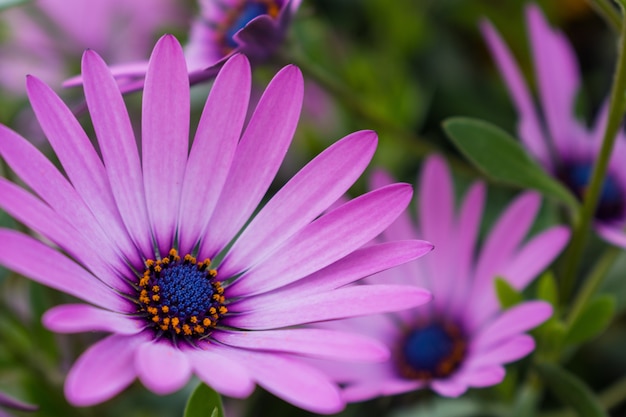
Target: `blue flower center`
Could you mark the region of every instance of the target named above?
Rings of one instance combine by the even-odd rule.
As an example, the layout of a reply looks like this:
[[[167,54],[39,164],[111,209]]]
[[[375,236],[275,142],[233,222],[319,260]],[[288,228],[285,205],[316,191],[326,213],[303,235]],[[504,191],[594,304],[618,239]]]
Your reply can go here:
[[[624,217],[624,213],[626,209],[626,204],[623,191],[616,179],[609,174],[605,178],[602,187],[595,215],[596,218],[603,221],[613,221],[620,220]],[[573,163],[571,164],[566,164],[559,175],[560,179],[566,184],[582,202],[592,175],[592,165],[588,163]]]
[[[264,15],[268,15],[275,19],[278,15],[280,8],[276,0],[246,0],[239,7],[235,8],[227,17],[223,32],[223,42],[225,49],[229,51],[236,48],[238,45],[233,38],[236,33],[247,25],[250,21],[259,16]]]
[[[210,269],[211,261],[207,259],[199,263],[192,255],[187,255],[181,258],[173,248],[165,259],[146,261],[146,268],[142,277],[139,281],[138,290],[139,312],[156,332],[157,337],[167,337],[173,340],[180,337],[191,339],[205,337],[209,335],[212,328],[216,326],[221,316],[227,313],[227,308],[223,305],[225,301],[224,292],[220,282],[215,279],[218,272],[214,269]]]
[[[429,379],[446,377],[457,369],[465,356],[466,350],[466,343],[465,338],[459,327],[451,323],[435,322],[431,322],[413,329],[405,336],[400,346],[398,361],[400,371],[406,378],[429,380]]]

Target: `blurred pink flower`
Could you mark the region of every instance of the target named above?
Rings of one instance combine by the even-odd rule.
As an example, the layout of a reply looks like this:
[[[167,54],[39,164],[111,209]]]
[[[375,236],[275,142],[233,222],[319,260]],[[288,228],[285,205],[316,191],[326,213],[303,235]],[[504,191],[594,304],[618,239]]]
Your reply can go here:
[[[518,135],[528,150],[545,168],[572,190],[575,195],[582,199],[591,177],[593,164],[599,152],[607,121],[607,105],[603,107],[593,126],[588,128],[576,118],[575,109],[576,95],[581,83],[579,70],[574,52],[563,33],[550,28],[537,5],[528,5],[526,11],[532,55],[537,82],[540,108],[536,107],[527,85],[510,51],[493,26],[487,21],[482,21],[481,28],[490,50],[503,77],[519,116]],[[626,137],[621,131],[616,142],[595,214],[595,229],[601,237],[614,244],[626,248],[626,235],[623,231],[626,224]]]
[[[345,384],[344,397],[347,401],[360,401],[382,395],[391,395],[429,387],[440,395],[454,397],[461,395],[470,387],[484,387],[500,383],[505,375],[504,364],[518,360],[532,351],[535,346],[533,338],[524,333],[548,319],[552,313],[551,305],[542,301],[523,302],[506,310],[502,310],[495,294],[494,279],[503,276],[515,289],[522,290],[555,259],[570,238],[568,228],[555,226],[523,242],[540,207],[540,196],[534,193],[524,193],[513,202],[497,220],[478,252],[477,243],[485,197],[485,185],[477,182],[470,188],[456,213],[453,184],[445,162],[439,156],[431,156],[425,163],[417,196],[418,212],[417,228],[406,212],[381,235],[382,241],[394,241],[422,236],[435,244],[435,251],[421,261],[408,263],[365,279],[366,284],[385,283],[429,288],[433,295],[433,302],[418,308],[372,317],[347,319],[324,325],[330,329],[356,331],[385,343],[392,353],[390,361],[354,366],[350,364],[325,364],[326,372],[339,382]],[[383,186],[392,180],[385,174],[379,171],[373,178],[373,187]]]
[[[75,72],[73,65],[87,48],[96,50],[111,63],[120,63],[147,59],[152,46],[164,29],[183,25],[185,21],[184,10],[173,0],[34,0],[23,6],[16,6],[0,14],[0,25],[5,25],[0,51],[2,62],[0,66],[0,86],[12,93],[22,95],[25,75],[36,72],[42,80],[56,88],[66,78]]]

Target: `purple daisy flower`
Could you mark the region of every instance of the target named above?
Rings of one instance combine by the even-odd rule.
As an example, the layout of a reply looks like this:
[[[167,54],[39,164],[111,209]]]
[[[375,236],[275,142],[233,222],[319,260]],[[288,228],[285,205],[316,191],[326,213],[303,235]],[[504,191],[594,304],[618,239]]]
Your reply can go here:
[[[312,328],[307,323],[412,307],[431,299],[424,289],[393,285],[344,286],[353,281],[426,254],[433,246],[416,240],[361,247],[396,219],[413,195],[409,184],[391,184],[327,210],[359,177],[373,156],[378,138],[369,130],[344,137],[304,167],[253,216],[277,171],[295,131],[303,96],[303,76],[294,65],[282,69],[268,86],[242,133],[248,107],[251,78],[249,61],[242,55],[233,56],[225,65],[213,85],[189,151],[189,79],[181,46],[170,34],[158,42],[150,60],[143,99],[141,157],[119,88],[102,59],[92,50],[84,54],[82,66],[85,93],[102,159],[69,109],[50,88],[34,77],[27,78],[27,89],[33,109],[68,178],[27,141],[6,127],[0,126],[0,156],[36,195],[0,178],[0,207],[59,247],[68,256],[42,242],[14,230],[0,230],[0,263],[38,282],[74,296],[87,303],[57,306],[44,314],[44,325],[57,332],[103,331],[113,333],[86,350],[70,370],[64,386],[68,401],[78,406],[98,403],[113,397],[138,377],[148,389],[162,395],[182,388],[192,373],[221,393],[239,398],[251,394],[255,382],[293,404],[320,413],[334,413],[344,406],[337,386],[324,374],[304,362],[309,356],[361,361],[384,360],[388,353],[380,343],[351,334]]]
[[[574,52],[563,33],[551,28],[536,5],[528,5],[526,11],[530,41],[539,94],[540,112],[534,105],[532,96],[510,51],[493,26],[487,21],[482,22],[481,29],[493,56],[506,84],[519,116],[518,135],[531,154],[553,175],[561,180],[581,200],[591,177],[593,164],[600,150],[603,136],[606,127],[608,106],[605,105],[591,128],[586,128],[574,115],[575,96],[580,86],[580,75]],[[612,155],[595,214],[595,229],[605,240],[622,247],[626,247],[626,235],[622,232],[626,222],[626,168],[623,163],[626,158],[626,138],[620,132]]]
[[[204,69],[216,63],[226,56],[236,52],[244,53],[252,60],[264,60],[271,56],[284,40],[287,29],[295,13],[300,6],[301,0],[200,0],[200,17],[192,24],[189,41],[185,51],[190,69]]]
[[[500,308],[494,288],[495,277],[505,277],[512,286],[521,290],[559,254],[569,238],[568,228],[555,226],[523,242],[540,206],[540,197],[534,193],[525,193],[516,199],[497,220],[479,252],[476,247],[485,197],[485,185],[477,182],[469,189],[456,215],[453,184],[443,158],[434,155],[427,160],[422,174],[418,200],[418,224],[416,228],[407,212],[380,236],[385,241],[423,236],[431,240],[437,249],[419,263],[412,262],[366,279],[367,283],[385,282],[429,288],[433,295],[433,302],[419,308],[374,317],[345,319],[325,326],[334,329],[353,329],[384,342],[393,354],[389,361],[356,366],[350,364],[326,365],[327,371],[334,379],[345,384],[344,398],[348,401],[360,401],[382,395],[392,395],[428,387],[441,395],[455,397],[461,395],[470,387],[483,387],[499,383],[505,375],[504,364],[517,360],[532,351],[535,345],[532,337],[523,333],[546,320],[553,313],[550,304],[542,301],[526,301],[506,310]],[[373,185],[378,187],[392,180],[380,171],[373,178]]]

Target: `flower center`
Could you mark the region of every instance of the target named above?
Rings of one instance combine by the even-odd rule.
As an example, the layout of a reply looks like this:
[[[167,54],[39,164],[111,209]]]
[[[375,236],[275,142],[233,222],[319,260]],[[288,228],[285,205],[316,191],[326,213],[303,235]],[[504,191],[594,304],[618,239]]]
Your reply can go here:
[[[248,0],[243,2],[228,13],[223,26],[222,42],[226,53],[236,48],[238,45],[233,38],[236,33],[244,27],[252,20],[257,17],[263,15],[268,15],[274,19],[278,16],[280,8],[277,0]]]
[[[465,356],[467,347],[465,337],[458,326],[449,322],[431,322],[413,329],[406,335],[401,344],[398,354],[398,363],[401,374],[408,378],[428,380],[435,378],[443,378],[448,376],[458,368]]]
[[[617,180],[608,173],[602,185],[600,196],[596,210],[595,216],[598,220],[607,221],[619,221],[624,217],[624,213],[626,209],[626,203],[623,192]],[[564,166],[559,175],[559,177],[573,192],[582,202],[591,178],[593,166],[588,163],[572,163]]]
[[[192,255],[185,255],[182,259],[173,248],[168,257],[158,260],[149,259],[145,262],[146,268],[142,277],[139,281],[138,291],[139,311],[146,319],[151,327],[155,330],[157,337],[167,337],[173,340],[179,337],[190,339],[197,339],[208,336],[219,320],[228,311],[224,304],[224,290],[219,281],[215,280],[218,272],[214,269],[210,269],[211,261],[207,259],[199,263]]]

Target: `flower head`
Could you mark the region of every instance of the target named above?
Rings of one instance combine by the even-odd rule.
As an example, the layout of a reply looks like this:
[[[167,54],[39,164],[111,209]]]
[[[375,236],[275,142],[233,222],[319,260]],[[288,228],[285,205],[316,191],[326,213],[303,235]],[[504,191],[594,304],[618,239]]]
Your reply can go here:
[[[523,333],[549,318],[553,310],[548,303],[541,301],[524,302],[505,310],[500,309],[493,284],[496,277],[503,277],[515,288],[521,290],[558,255],[568,240],[569,232],[565,227],[555,226],[533,237],[528,242],[522,242],[539,210],[540,198],[536,193],[525,193],[510,204],[487,235],[479,252],[476,248],[485,195],[484,184],[476,183],[469,189],[456,215],[452,182],[444,160],[434,155],[427,160],[422,174],[418,204],[417,228],[406,213],[381,235],[383,240],[408,239],[421,235],[431,240],[436,247],[435,251],[419,263],[413,262],[366,279],[367,283],[384,282],[422,286],[432,291],[434,301],[419,308],[373,317],[342,320],[328,326],[335,329],[352,328],[386,343],[393,355],[388,362],[353,366],[349,364],[332,366],[328,371],[337,380],[346,384],[344,395],[348,401],[359,401],[381,395],[391,395],[428,387],[445,396],[459,396],[470,387],[483,387],[499,383],[506,374],[503,365],[523,357],[534,349],[534,339]],[[377,173],[372,184],[379,186],[391,181],[384,173]]]
[[[281,70],[269,85],[244,129],[251,84],[249,61],[241,54],[230,59],[215,80],[189,150],[189,80],[182,49],[172,35],[160,39],[150,59],[142,102],[141,157],[119,88],[100,56],[88,50],[82,60],[85,95],[102,158],[68,108],[44,83],[31,76],[26,83],[31,104],[68,179],[28,142],[7,128],[0,126],[0,156],[36,195],[0,178],[0,207],[52,242],[70,256],[17,231],[0,229],[0,263],[41,283],[72,295],[87,303],[56,306],[45,314],[44,325],[57,332],[105,331],[112,334],[90,347],[71,368],[65,383],[65,395],[74,405],[89,405],[110,399],[138,377],[151,390],[162,395],[180,389],[193,373],[221,393],[236,397],[248,396],[256,383],[298,406],[322,413],[336,412],[344,406],[337,387],[326,375],[303,362],[305,356],[364,361],[385,359],[387,352],[380,344],[357,335],[310,328],[309,323],[410,307],[428,301],[431,295],[423,289],[384,285],[345,288],[346,284],[430,252],[432,245],[418,240],[362,247],[395,219],[409,202],[412,193],[409,184],[391,184],[327,210],[353,183],[369,163],[376,146],[376,135],[369,131],[357,132],[340,140],[304,167],[253,216],[275,175],[295,131],[303,95],[302,73],[292,65]]]
[[[601,112],[592,128],[585,127],[576,117],[574,111],[576,94],[580,86],[580,75],[574,52],[563,33],[549,27],[539,8],[535,5],[529,5],[526,10],[533,61],[538,88],[540,109],[536,108],[529,90],[511,53],[493,26],[485,20],[481,26],[484,36],[506,84],[519,116],[518,135],[533,156],[550,172],[564,183],[578,197],[582,200],[591,177],[593,164],[599,153],[607,120],[607,105]],[[626,158],[626,137],[620,132],[612,155],[595,214],[595,229],[605,240],[626,248],[626,236],[622,231],[626,222],[626,167],[623,163]]]
[[[0,26],[6,25],[6,34],[0,42],[0,53],[5,61],[12,65],[0,65],[0,86],[15,94],[23,94],[23,80],[26,74],[37,71],[45,82],[56,85],[73,73],[73,62],[68,62],[68,58],[77,59],[86,48],[97,50],[106,59],[114,63],[143,60],[147,57],[159,29],[182,23],[182,9],[173,0],[89,0],[38,0],[27,5],[12,8],[0,14]]]
[[[235,52],[245,53],[251,60],[260,60],[267,59],[280,45],[283,41],[289,24],[300,5],[301,0],[224,0],[220,1],[200,0],[200,16],[192,25],[189,42],[186,48],[186,54],[190,69],[204,69],[214,64],[223,58]]]

